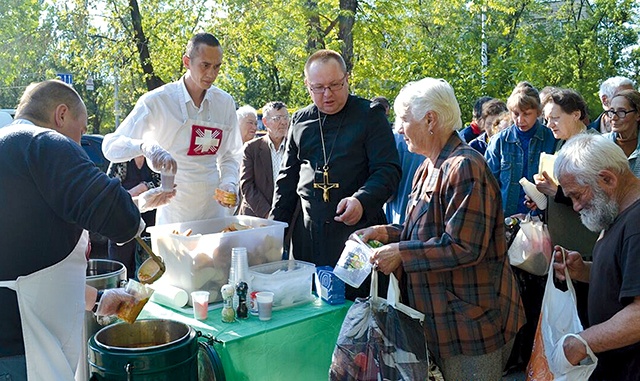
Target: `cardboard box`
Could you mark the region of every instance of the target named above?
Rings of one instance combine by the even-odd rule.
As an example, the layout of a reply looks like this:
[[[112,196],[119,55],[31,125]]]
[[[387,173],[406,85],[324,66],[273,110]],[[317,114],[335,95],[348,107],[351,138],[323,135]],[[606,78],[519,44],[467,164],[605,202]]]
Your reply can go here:
[[[345,295],[346,287],[344,282],[333,273],[333,267],[329,266],[321,266],[316,268],[315,287],[317,295],[321,297],[322,300],[332,305],[345,303]]]
[[[228,282],[232,247],[246,247],[249,266],[282,260],[284,230],[287,224],[282,222],[247,216],[233,216],[215,219],[154,226],[146,229],[151,235],[153,251],[162,257],[166,265],[166,273],[155,283],[168,284],[182,289],[189,293],[200,290],[210,291],[210,303],[221,301],[220,288]],[[239,224],[252,227],[249,229],[222,233],[221,231],[233,224]],[[188,236],[172,233],[175,231],[183,233],[189,229],[193,232]],[[191,299],[188,305],[192,305]]]

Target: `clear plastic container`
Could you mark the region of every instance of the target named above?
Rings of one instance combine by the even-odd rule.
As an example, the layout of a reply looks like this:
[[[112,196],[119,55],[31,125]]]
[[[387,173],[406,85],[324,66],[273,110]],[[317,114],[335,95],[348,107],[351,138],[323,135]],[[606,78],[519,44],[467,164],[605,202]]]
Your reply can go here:
[[[134,296],[135,300],[130,303],[125,303],[121,305],[117,312],[117,317],[131,324],[133,324],[153,293],[153,289],[134,280],[130,278],[125,287],[125,291]]]
[[[160,285],[168,284],[185,290],[188,294],[197,290],[210,291],[210,303],[222,301],[220,290],[223,285],[228,284],[232,260],[232,248],[237,247],[246,247],[248,264],[252,266],[281,260],[282,256],[284,231],[286,223],[249,216],[235,216],[215,219],[153,226],[146,229],[150,232],[153,250],[165,261],[166,273],[155,282]],[[223,229],[233,224],[240,224],[251,229],[221,233]],[[188,236],[174,232],[185,232],[188,228],[193,232]]]
[[[273,302],[273,309],[275,310],[305,303],[313,300],[314,298],[311,292],[312,279],[315,272],[315,264],[297,260],[284,260],[276,262],[250,267],[249,272],[253,290],[258,292],[265,291],[269,291],[274,293]]]

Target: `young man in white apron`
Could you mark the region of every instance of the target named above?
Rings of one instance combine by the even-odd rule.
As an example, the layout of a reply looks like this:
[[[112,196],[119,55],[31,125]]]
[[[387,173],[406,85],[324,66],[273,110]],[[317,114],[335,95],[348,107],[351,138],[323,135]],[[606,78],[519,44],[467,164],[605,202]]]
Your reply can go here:
[[[212,85],[218,75],[222,61],[222,49],[217,39],[209,33],[196,34],[189,42],[185,54],[182,59],[187,71],[180,80],[165,85],[142,96],[132,111],[114,133],[106,135],[103,144],[103,151],[107,159],[118,162],[127,161],[141,154],[148,158],[152,169],[177,168],[175,183],[179,191],[170,204],[158,209],[155,223],[162,224],[201,220],[228,216],[233,212],[232,205],[214,200],[215,189],[219,188],[236,194],[240,167],[242,143],[235,112],[235,103],[229,94]]]

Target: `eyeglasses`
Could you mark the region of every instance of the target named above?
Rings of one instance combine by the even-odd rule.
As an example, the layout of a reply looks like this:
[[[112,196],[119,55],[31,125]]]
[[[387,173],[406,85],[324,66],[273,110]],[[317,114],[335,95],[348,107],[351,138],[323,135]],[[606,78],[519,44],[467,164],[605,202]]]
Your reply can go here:
[[[280,115],[276,116],[270,117],[268,119],[274,122],[287,121],[289,120],[289,116],[287,115]]]
[[[326,89],[328,89],[332,92],[338,91],[339,90],[343,88],[345,83],[345,79],[348,75],[346,74],[341,78],[339,83],[333,83],[328,86],[316,85],[312,85],[308,87],[310,91],[316,94],[322,94],[324,93]]]
[[[612,109],[605,111],[605,113],[609,118],[613,118],[614,115],[621,119],[625,118],[627,114],[632,113],[637,111],[636,109],[628,110],[617,110]]]

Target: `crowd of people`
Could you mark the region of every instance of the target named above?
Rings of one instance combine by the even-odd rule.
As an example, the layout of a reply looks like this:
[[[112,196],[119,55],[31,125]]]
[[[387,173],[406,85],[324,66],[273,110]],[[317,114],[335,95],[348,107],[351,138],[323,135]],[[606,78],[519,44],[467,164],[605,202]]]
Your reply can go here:
[[[640,372],[640,281],[632,267],[640,260],[634,253],[640,209],[640,140],[640,95],[629,78],[613,77],[603,82],[599,93],[604,112],[590,125],[583,96],[571,89],[547,88],[541,93],[529,82],[518,83],[506,101],[484,95],[475,102],[472,123],[463,129],[461,111],[452,86],[444,79],[426,78],[405,85],[392,103],[385,98],[364,99],[350,92],[350,74],[340,53],[323,49],[312,54],[304,64],[304,83],[312,103],[290,115],[287,105],[276,99],[261,107],[266,134],[257,134],[258,112],[249,105],[238,108],[230,95],[214,85],[224,58],[220,42],[210,33],[198,33],[188,43],[182,59],[186,72],[180,79],[143,95],[121,125],[104,139],[103,154],[114,163],[109,177],[96,170],[77,143],[86,128],[87,111],[75,90],[57,81],[46,81],[26,90],[13,125],[0,132],[0,198],[15,211],[2,214],[0,226],[10,233],[0,237],[0,299],[6,307],[0,313],[0,375],[17,380],[73,379],[82,327],[67,323],[95,304],[97,291],[84,287],[87,245],[86,228],[111,238],[113,255],[135,271],[131,247],[117,245],[141,234],[145,224],[139,212],[157,208],[157,224],[211,219],[239,213],[288,223],[285,246],[287,257],[334,267],[351,233],[382,242],[370,259],[382,274],[394,273],[400,284],[403,302],[425,314],[423,335],[446,380],[500,380],[507,367],[522,368],[528,360],[541,306],[545,280],[509,265],[504,217],[522,218],[527,214],[540,215],[548,225],[557,258],[568,252],[567,260],[555,264],[557,278],[563,281],[565,267],[578,283],[580,314],[585,330],[579,334],[600,359],[592,380],[633,380]],[[575,365],[587,356],[586,345],[578,339],[565,341],[566,360]],[[524,177],[549,199],[544,211],[527,196],[518,180]],[[115,291],[104,295],[98,305],[107,315],[126,297]],[[542,154],[556,154],[555,173],[538,172]],[[159,173],[175,176],[174,192],[159,192]],[[369,295],[367,281],[361,288],[346,287],[348,299]],[[32,229],[48,232],[46,243],[27,238]],[[48,273],[62,272],[68,283],[51,282]],[[47,354],[33,345],[44,337],[50,338]],[[43,287],[54,306],[41,304]],[[146,202],[140,211],[131,196]],[[234,197],[218,197],[219,190]]]

